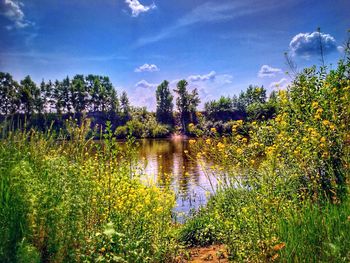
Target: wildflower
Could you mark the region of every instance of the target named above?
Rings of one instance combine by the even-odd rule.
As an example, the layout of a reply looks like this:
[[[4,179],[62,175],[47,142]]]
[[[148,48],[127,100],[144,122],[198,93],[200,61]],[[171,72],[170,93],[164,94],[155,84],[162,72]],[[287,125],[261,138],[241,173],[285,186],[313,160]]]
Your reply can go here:
[[[224,149],[225,147],[226,146],[222,143],[220,141],[217,145],[217,146],[219,149],[220,150]]]
[[[322,108],[318,108],[316,112],[316,114],[322,114],[323,113],[323,109]]]
[[[247,143],[248,139],[247,138],[243,138],[242,141],[243,143]]]
[[[331,123],[327,120],[323,120],[322,123],[324,126],[327,126]]]
[[[253,166],[255,164],[255,160],[252,159],[250,162]]]
[[[325,137],[321,137],[320,141],[323,143],[326,142],[326,138]]]
[[[191,139],[190,141],[189,139],[189,143],[192,145],[196,143],[196,140]]]
[[[217,132],[216,128],[213,127],[209,130],[213,133],[216,133]]]
[[[210,145],[211,143],[211,139],[209,138],[207,139],[206,140],[206,144]]]
[[[193,122],[192,124],[191,122],[189,125],[189,128],[193,128],[194,126]]]
[[[106,250],[103,246],[100,250],[100,252],[104,253]]]
[[[236,150],[237,154],[242,154],[243,152],[243,150],[241,148],[237,148]]]
[[[313,108],[317,108],[319,104],[317,103],[319,102],[314,101],[316,102],[312,102],[312,106]]]
[[[336,127],[332,124],[332,126],[331,124],[329,128],[332,130],[335,130]]]

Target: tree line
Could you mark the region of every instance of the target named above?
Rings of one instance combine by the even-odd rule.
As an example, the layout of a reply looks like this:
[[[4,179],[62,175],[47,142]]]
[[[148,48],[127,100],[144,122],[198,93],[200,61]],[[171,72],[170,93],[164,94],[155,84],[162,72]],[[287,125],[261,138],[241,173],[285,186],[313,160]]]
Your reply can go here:
[[[9,116],[19,116],[32,120],[42,120],[35,126],[42,126],[49,125],[47,119],[60,123],[61,120],[72,116],[79,119],[85,114],[95,120],[97,124],[103,125],[106,121],[111,121],[115,128],[125,125],[133,119],[145,120],[139,117],[145,115],[152,115],[160,125],[165,125],[170,133],[176,127],[183,133],[188,133],[188,127],[190,123],[199,124],[198,115],[198,107],[201,101],[197,89],[190,89],[187,80],[180,80],[173,91],[177,96],[174,106],[174,96],[169,86],[169,82],[165,80],[156,88],[155,95],[157,104],[155,113],[150,113],[144,108],[131,107],[127,93],[123,92],[119,95],[108,77],[97,75],[76,75],[72,78],[67,77],[60,81],[42,81],[38,86],[28,75],[18,83],[9,73],[0,72],[0,113],[3,119]],[[203,112],[207,121],[214,122],[226,122],[231,120],[248,118],[252,119],[267,118],[271,117],[275,111],[273,93],[267,101],[266,88],[255,86],[249,86],[247,90],[241,92],[239,96],[223,97],[205,103]]]

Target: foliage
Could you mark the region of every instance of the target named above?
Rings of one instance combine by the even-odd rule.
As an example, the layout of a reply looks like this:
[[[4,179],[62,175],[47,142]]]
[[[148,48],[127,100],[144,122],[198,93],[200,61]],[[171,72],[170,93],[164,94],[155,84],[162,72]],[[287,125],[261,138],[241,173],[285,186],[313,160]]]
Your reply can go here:
[[[192,90],[192,93],[189,93],[187,89],[188,82],[185,80],[180,80],[177,84],[177,89],[173,90],[178,94],[178,98],[176,99],[176,103],[180,116],[180,120],[183,132],[186,133],[188,124],[191,123],[196,122],[196,109],[200,102],[198,95],[197,89]]]
[[[135,143],[132,138],[122,147],[114,140],[110,122],[106,127],[106,132],[101,143],[93,143],[85,139],[90,125],[84,121],[82,127],[71,122],[67,128],[70,140],[66,140],[64,134],[59,134],[60,141],[54,140],[51,132],[43,133],[34,131],[22,132],[10,132],[7,137],[0,142],[0,257],[3,262],[17,262],[22,262],[31,257],[34,263],[38,252],[41,262],[93,262],[97,261],[112,262],[117,258],[122,262],[150,262],[161,262],[172,255],[174,247],[172,235],[171,213],[174,202],[174,196],[168,188],[161,189],[153,185],[148,186],[141,183],[139,176],[142,172],[135,159]],[[105,226],[112,226],[116,234],[111,237]]]
[[[156,113],[157,121],[164,124],[173,125],[174,120],[173,119],[173,95],[171,95],[170,90],[168,86],[169,82],[165,80],[157,87],[156,94],[157,106]]]
[[[349,118],[350,60],[340,62],[337,69],[327,72],[322,67],[317,73],[315,68],[307,69],[298,76],[288,90],[281,90],[273,101],[279,110],[274,119],[248,122],[241,120],[233,122],[231,135],[221,136],[216,127],[210,128],[210,135],[191,142],[192,148],[190,154],[214,162],[210,171],[214,194],[206,208],[207,212],[200,214],[186,223],[189,229],[194,222],[200,222],[206,218],[213,218],[213,229],[220,229],[219,233],[211,232],[227,245],[232,261],[263,261],[276,260],[280,255],[304,262],[309,254],[301,255],[301,248],[295,248],[299,233],[291,234],[291,241],[282,226],[296,228],[299,223],[306,224],[313,219],[317,222],[325,212],[329,211],[329,225],[322,231],[310,230],[305,239],[309,243],[310,251],[318,251],[320,238],[324,236],[329,239],[322,247],[325,253],[316,258],[327,262],[331,254],[341,260],[349,260],[346,250],[348,245],[334,240],[336,234],[325,234],[335,222],[337,231],[346,233],[348,227],[343,216],[339,219],[335,219],[335,211],[345,214],[348,210],[346,203],[338,209],[337,205],[346,202],[349,176]],[[287,250],[289,254],[278,253],[288,245],[295,246]],[[308,202],[313,206],[310,212],[307,207]],[[295,219],[290,215],[300,215]],[[291,253],[294,247],[296,254]],[[323,246],[332,247],[327,249]],[[259,95],[258,99],[264,97]]]

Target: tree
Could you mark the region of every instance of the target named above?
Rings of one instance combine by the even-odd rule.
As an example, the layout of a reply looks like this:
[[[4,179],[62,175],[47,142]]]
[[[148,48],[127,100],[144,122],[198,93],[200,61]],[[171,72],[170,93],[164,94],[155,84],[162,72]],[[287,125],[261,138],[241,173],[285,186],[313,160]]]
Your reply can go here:
[[[26,76],[25,79],[20,82],[20,98],[21,108],[24,112],[28,116],[34,113],[35,111],[40,112],[42,111],[41,105],[42,105],[40,97],[40,90],[32,80],[30,76]]]
[[[80,116],[83,111],[85,111],[86,108],[88,104],[88,97],[86,85],[85,80],[83,75],[75,75],[72,81],[71,87],[72,95],[71,93],[72,102],[72,106],[74,110],[74,112]]]
[[[187,126],[190,122],[194,122],[196,119],[195,115],[197,106],[199,105],[200,101],[198,94],[197,89],[193,89],[192,93],[189,93],[187,89],[188,82],[185,80],[180,80],[177,84],[177,89],[174,90],[178,95],[176,102],[177,107],[180,114],[180,118],[183,132],[187,133]]]
[[[6,115],[10,114],[14,114],[18,109],[19,105],[19,84],[15,81],[13,80],[12,76],[8,73],[6,73],[0,72],[0,113]]]
[[[130,121],[130,106],[128,97],[126,92],[124,91],[123,90],[121,97],[120,96],[121,118],[123,123],[126,123],[129,119]]]
[[[235,114],[237,110],[235,106],[235,101],[229,97],[227,97],[222,96],[219,100],[215,100],[205,103],[205,109],[207,117],[212,121],[227,121],[235,119]]]
[[[169,86],[168,88],[169,82],[165,80],[157,87],[156,94],[157,106],[156,113],[156,117],[158,122],[166,124],[173,125],[173,96],[170,91]]]

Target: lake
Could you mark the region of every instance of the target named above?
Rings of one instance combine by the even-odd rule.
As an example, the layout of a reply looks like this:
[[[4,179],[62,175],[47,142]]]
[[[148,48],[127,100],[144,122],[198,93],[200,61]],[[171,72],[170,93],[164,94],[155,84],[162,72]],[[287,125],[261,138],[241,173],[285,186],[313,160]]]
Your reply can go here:
[[[181,214],[186,214],[192,209],[196,209],[206,203],[207,196],[212,190],[211,183],[215,185],[213,178],[208,175],[207,171],[209,167],[209,164],[203,161],[200,162],[195,156],[191,157],[184,153],[185,150],[188,150],[189,144],[187,140],[180,137],[176,139],[147,139],[137,140],[140,146],[139,151],[139,161],[145,164],[145,173],[148,179],[159,181],[160,177],[170,176],[171,185],[176,194],[177,204],[174,210],[181,218]]]

